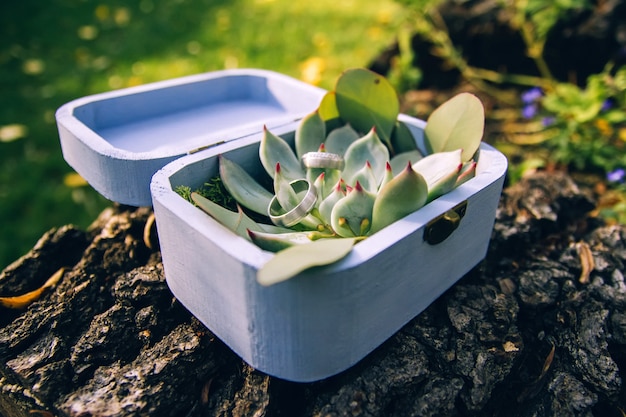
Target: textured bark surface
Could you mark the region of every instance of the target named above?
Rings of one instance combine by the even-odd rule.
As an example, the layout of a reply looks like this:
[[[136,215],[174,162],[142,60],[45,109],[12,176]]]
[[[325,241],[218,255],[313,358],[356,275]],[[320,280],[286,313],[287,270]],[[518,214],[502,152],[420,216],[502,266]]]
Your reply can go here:
[[[542,416],[546,415],[621,416],[626,404],[620,369],[626,365],[626,287],[623,276],[626,259],[626,227],[605,226],[588,214],[594,207],[592,198],[580,190],[568,175],[538,173],[505,190],[502,196],[488,257],[414,320],[354,367],[341,374],[316,383],[300,384],[272,378],[250,368],[187,312],[173,297],[165,284],[159,250],[147,248],[142,235],[151,210],[120,207],[103,212],[88,232],[65,226],[47,233],[32,251],[0,274],[0,295],[18,294],[36,288],[61,267],[67,267],[60,283],[23,311],[3,309],[0,320],[0,412],[4,417],[42,415],[67,416],[439,416]]]

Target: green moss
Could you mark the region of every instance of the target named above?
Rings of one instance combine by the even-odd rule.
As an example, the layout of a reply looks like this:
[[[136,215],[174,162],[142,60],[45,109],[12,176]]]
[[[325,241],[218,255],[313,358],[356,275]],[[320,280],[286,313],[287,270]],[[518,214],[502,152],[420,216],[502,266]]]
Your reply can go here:
[[[200,187],[194,190],[190,186],[181,185],[174,188],[174,191],[186,200],[193,204],[191,197],[192,192],[195,192],[226,208],[235,211],[237,210],[236,201],[225,188],[220,177],[218,176],[210,179]]]

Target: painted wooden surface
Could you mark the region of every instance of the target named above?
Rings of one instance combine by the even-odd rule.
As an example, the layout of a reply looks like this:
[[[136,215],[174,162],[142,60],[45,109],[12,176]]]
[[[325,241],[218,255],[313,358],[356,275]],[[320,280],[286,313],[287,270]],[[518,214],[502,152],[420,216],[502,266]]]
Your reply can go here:
[[[477,176],[465,184],[356,245],[349,257],[333,265],[305,272],[290,280],[270,287],[260,286],[256,281],[256,272],[272,255],[226,229],[172,191],[178,185],[198,186],[217,173],[217,155],[223,154],[241,164],[250,172],[262,173],[258,160],[258,134],[186,157],[169,164],[155,175],[151,185],[166,279],[175,296],[212,331],[252,366],[271,375],[294,381],[314,381],[333,375],[350,367],[378,346],[424,309],[485,256],[506,171],[506,157],[485,143],[481,145]],[[424,227],[429,221],[451,209],[465,200],[468,208],[458,228],[440,244],[430,245],[424,241]],[[403,116],[419,142],[424,122]],[[292,141],[295,124],[279,129],[275,132]]]
[[[112,201],[135,206],[149,206],[151,202],[149,186],[152,175],[163,166],[197,148],[235,139],[260,131],[264,124],[273,128],[292,122],[315,109],[324,94],[323,90],[277,73],[262,70],[245,69],[212,72],[94,95],[74,100],[58,109],[56,116],[64,159],[101,194]]]
[[[172,191],[177,184],[197,187],[217,173],[217,154],[224,154],[253,173],[264,173],[257,156],[263,124],[292,142],[297,120],[317,107],[324,91],[279,74],[257,70],[231,70],[199,75],[81,98],[58,109],[57,118],[62,148],[67,162],[104,196],[120,203],[138,206],[154,204],[167,282],[175,296],[199,319],[252,366],[274,376],[296,381],[313,381],[333,375],[356,363],[418,314],[485,256],[506,169],[505,156],[483,143],[475,178],[357,245],[349,256],[335,265],[302,273],[293,279],[268,288],[256,284],[256,271],[273,255],[236,236]],[[468,206],[460,225],[444,242],[433,246],[423,240],[425,224],[466,200]],[[422,147],[424,122],[401,115],[401,119],[408,123],[418,145]],[[208,149],[188,155],[192,151],[204,147]]]

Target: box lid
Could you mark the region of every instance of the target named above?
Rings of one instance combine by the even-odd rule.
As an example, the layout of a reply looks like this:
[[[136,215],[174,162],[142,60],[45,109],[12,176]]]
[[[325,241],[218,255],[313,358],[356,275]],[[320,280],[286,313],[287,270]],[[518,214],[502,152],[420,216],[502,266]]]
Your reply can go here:
[[[135,206],[151,206],[150,182],[154,173],[168,163],[196,150],[245,137],[261,131],[264,125],[271,129],[294,122],[317,108],[325,90],[274,72],[255,69],[238,69],[212,72],[108,92],[89,96],[69,102],[57,110],[56,117],[64,159],[101,194],[112,201]]]

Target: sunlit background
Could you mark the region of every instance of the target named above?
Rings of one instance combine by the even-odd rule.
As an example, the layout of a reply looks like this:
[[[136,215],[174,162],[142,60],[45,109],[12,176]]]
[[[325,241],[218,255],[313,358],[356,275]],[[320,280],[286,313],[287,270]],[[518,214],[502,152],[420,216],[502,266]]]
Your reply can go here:
[[[90,94],[182,76],[227,68],[260,68],[274,70],[329,89],[334,81],[345,68],[367,66],[384,48],[392,43],[402,23],[403,15],[399,6],[390,0],[369,1],[365,0],[153,0],[100,2],[83,0],[26,0],[21,2],[2,2],[0,10],[0,270],[28,251],[47,230],[69,223],[85,229],[105,207],[112,204],[97,194],[63,161],[54,116],[56,109],[68,101]]]
[[[473,2],[430,0],[150,0],[122,1],[58,0],[1,2],[0,14],[0,270],[27,252],[46,231],[69,223],[85,229],[110,202],[101,197],[63,161],[54,115],[60,105],[87,95],[204,72],[233,68],[261,68],[280,72],[330,90],[344,69],[371,66],[385,75],[400,94],[404,112],[426,119],[435,106],[457,89],[467,89],[479,95],[487,111],[484,140],[501,149],[509,161],[507,180],[512,183],[537,170],[562,170],[573,175],[599,198],[592,215],[612,223],[626,223],[626,45],[623,34],[623,6],[621,2],[567,1],[558,2],[524,1],[486,2],[493,10],[472,6]],[[586,54],[570,53],[585,48]]]

